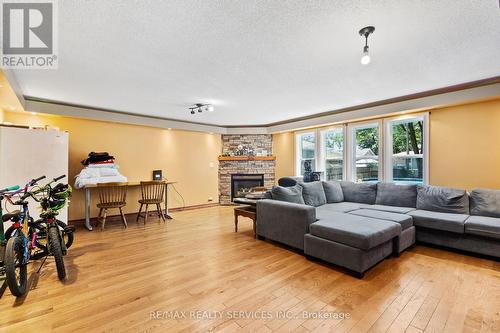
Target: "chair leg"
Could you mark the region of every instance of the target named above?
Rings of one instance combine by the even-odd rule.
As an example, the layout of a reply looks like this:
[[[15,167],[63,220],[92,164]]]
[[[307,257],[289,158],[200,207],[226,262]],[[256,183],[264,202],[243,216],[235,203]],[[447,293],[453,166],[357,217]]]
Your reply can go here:
[[[148,204],[146,204],[145,207],[145,211],[144,224],[148,223],[147,222],[148,214]]]
[[[103,214],[102,221],[102,225],[101,230],[104,230],[106,219],[107,214],[107,210],[105,207]]]
[[[126,219],[121,206],[120,208],[119,206],[120,213],[122,218],[123,223],[124,223],[126,229],[128,227]]]
[[[158,204],[158,211],[161,218],[165,223],[166,221],[165,217],[161,208],[161,204]]]
[[[97,215],[95,226],[98,227],[96,226],[100,223],[101,215],[102,217],[103,208],[100,208],[99,210],[98,217]]]
[[[158,217],[158,219],[159,221],[163,219],[163,215],[160,208],[159,204],[156,204],[156,209]]]
[[[139,211],[137,215],[136,222],[138,222],[141,215],[142,207],[143,209],[143,205],[141,202]]]

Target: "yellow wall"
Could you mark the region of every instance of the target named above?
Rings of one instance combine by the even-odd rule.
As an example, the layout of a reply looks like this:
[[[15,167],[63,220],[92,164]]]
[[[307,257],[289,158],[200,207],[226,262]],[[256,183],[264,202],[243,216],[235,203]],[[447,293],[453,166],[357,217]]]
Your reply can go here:
[[[430,130],[430,154],[429,158],[430,166],[430,184],[468,189],[468,190],[480,187],[500,189],[500,99],[435,109],[430,110],[429,124]],[[281,133],[273,136],[273,152],[277,157],[277,170],[276,179],[288,175],[293,175],[295,171],[295,162],[294,133]]]
[[[185,199],[186,206],[210,203],[207,198],[212,197],[214,202],[218,202],[218,162],[217,158],[221,151],[221,140],[220,135],[195,132],[171,130],[149,127],[45,115],[32,115],[28,113],[5,112],[5,121],[35,126],[40,125],[50,125],[69,131],[69,174],[70,184],[74,184],[74,176],[79,173],[82,168],[80,161],[86,158],[87,154],[92,151],[107,151],[115,157],[121,173],[128,177],[129,181],[151,180],[153,169],[163,169],[163,175],[170,180],[175,180],[179,182],[176,187]],[[82,190],[76,190],[69,209],[69,220],[81,219],[84,217],[84,195]],[[125,211],[129,213],[138,211],[139,188],[135,188],[128,193],[128,204]],[[182,202],[179,196],[171,189],[169,196],[170,207],[182,207]],[[97,216],[94,196],[92,206],[91,216]],[[209,163],[214,163],[212,168]]]
[[[287,132],[283,133],[273,134],[273,153],[276,157],[276,164],[275,175],[276,183],[279,178],[289,176],[295,176],[295,170],[294,168],[295,164],[294,133]]]
[[[490,101],[431,110],[430,119],[430,184],[439,185],[470,189],[481,187],[500,189],[500,100]]]

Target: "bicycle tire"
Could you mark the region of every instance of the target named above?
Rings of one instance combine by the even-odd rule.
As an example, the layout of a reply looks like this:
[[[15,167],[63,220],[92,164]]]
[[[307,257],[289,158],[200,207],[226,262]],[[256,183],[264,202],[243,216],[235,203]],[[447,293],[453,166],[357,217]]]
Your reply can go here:
[[[50,252],[54,257],[59,280],[65,280],[66,274],[64,262],[62,249],[61,244],[60,233],[57,226],[53,225],[54,226],[49,226],[48,233],[48,239]]]
[[[22,263],[24,259],[24,253],[25,249],[23,245],[23,240],[18,237],[11,237],[7,243],[4,264],[7,284],[12,294],[17,297],[23,296],[27,290],[27,265]],[[18,275],[15,268],[19,268],[19,273]]]

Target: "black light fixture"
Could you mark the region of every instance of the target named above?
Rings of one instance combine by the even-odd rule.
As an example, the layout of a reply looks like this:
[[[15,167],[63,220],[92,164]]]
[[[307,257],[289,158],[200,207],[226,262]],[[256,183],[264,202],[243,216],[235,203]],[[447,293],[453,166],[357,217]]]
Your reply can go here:
[[[189,106],[190,112],[191,114],[195,114],[196,112],[201,113],[204,111],[213,112],[214,110],[214,109],[213,105],[209,104],[205,104],[197,103],[190,107]]]
[[[360,36],[366,37],[365,38],[365,45],[363,49],[363,55],[361,59],[361,64],[366,65],[370,63],[369,49],[368,42],[368,36],[374,32],[376,28],[372,26],[368,26],[363,28],[359,31]]]

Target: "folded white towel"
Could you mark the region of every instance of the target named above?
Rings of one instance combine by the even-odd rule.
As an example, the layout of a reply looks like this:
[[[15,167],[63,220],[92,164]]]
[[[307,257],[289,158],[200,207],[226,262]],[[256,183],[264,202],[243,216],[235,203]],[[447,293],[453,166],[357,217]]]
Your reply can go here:
[[[92,184],[94,185],[98,183],[122,182],[126,182],[128,181],[127,177],[126,177],[122,175],[118,175],[114,176],[103,177],[85,178],[80,178],[78,175],[75,181],[75,188],[80,189],[78,188],[82,188],[86,185]]]

